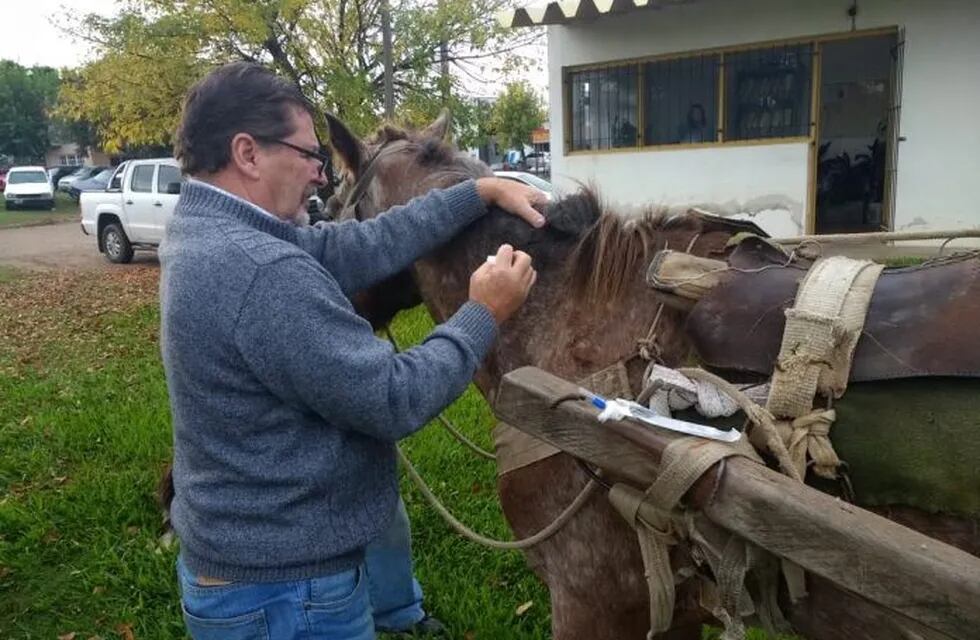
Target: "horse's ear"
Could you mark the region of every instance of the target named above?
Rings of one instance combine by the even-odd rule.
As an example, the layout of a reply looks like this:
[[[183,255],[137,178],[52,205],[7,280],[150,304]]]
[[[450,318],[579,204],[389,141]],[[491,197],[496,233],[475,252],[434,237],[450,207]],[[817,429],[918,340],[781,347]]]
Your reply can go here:
[[[356,177],[360,175],[365,156],[365,149],[361,140],[348,129],[344,123],[331,113],[327,113],[326,118],[329,130],[331,146],[342,162]]]
[[[422,134],[427,138],[434,138],[438,140],[445,140],[449,133],[451,126],[451,117],[448,109],[443,108],[436,120],[423,130]]]

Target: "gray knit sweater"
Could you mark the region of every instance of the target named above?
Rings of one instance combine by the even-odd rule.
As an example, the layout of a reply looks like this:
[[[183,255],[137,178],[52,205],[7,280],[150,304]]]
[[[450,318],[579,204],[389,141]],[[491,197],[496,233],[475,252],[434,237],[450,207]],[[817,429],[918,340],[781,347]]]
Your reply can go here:
[[[401,354],[373,334],[370,325],[353,312],[350,295],[408,267],[415,259],[443,243],[486,210],[471,181],[444,191],[436,191],[367,222],[348,222],[301,229],[267,215],[244,202],[199,184],[186,183],[161,248],[161,345],[173,417],[175,497],[171,513],[185,562],[196,574],[231,580],[269,581],[300,579],[349,569],[361,561],[364,546],[385,528],[395,506],[397,485],[394,442],[416,431],[462,393],[496,336],[496,323],[486,307],[470,301],[418,346]]]

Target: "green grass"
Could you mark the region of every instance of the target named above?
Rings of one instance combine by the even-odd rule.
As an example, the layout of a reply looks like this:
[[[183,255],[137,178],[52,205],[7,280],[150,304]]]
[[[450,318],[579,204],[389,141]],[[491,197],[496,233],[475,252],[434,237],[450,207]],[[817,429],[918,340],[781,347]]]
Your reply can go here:
[[[77,221],[80,215],[79,204],[62,193],[57,193],[55,199],[55,209],[52,211],[36,209],[19,209],[11,212],[5,208],[0,209],[0,229],[4,228],[50,224],[55,224],[63,222]]]
[[[0,639],[51,639],[74,632],[76,640],[126,638],[129,630],[140,640],[184,638],[173,571],[177,545],[164,549],[159,542],[160,515],[153,498],[157,480],[170,455],[171,432],[166,388],[158,351],[158,309],[155,299],[156,271],[126,271],[115,286],[100,285],[104,299],[99,301],[80,274],[59,279],[23,276],[0,285]],[[458,538],[429,507],[404,478],[402,488],[413,526],[417,574],[425,589],[427,608],[450,626],[454,638],[539,639],[549,638],[549,608],[546,590],[527,568],[520,553],[488,550]],[[494,466],[463,449],[440,427],[431,425],[405,442],[405,451],[446,504],[468,525],[491,536],[510,537],[496,498]],[[449,417],[478,443],[489,448],[492,417],[488,407],[472,386],[448,411]],[[420,308],[399,315],[393,331],[404,346],[417,342],[432,329],[428,314]],[[516,608],[529,601],[534,604],[520,616]],[[133,286],[135,277],[143,278],[140,288]]]
[[[926,258],[913,256],[898,256],[889,258],[879,261],[884,263],[888,267],[903,267],[916,266],[925,262]]]
[[[126,311],[101,314],[87,329],[93,334],[78,340],[78,326],[40,338],[30,351],[0,347],[0,542],[0,639],[54,638],[74,631],[79,639],[96,636],[116,638],[121,625],[129,625],[138,639],[184,638],[173,571],[176,548],[162,549],[158,542],[159,514],[153,499],[155,485],[170,453],[170,428],[166,389],[156,341],[158,310],[153,302]],[[457,538],[423,503],[414,489],[403,487],[414,528],[418,576],[426,589],[427,606],[449,624],[458,638],[470,631],[483,638],[547,638],[549,623],[546,592],[526,568],[520,554],[488,551]],[[433,425],[406,442],[406,450],[443,499],[466,521],[485,533],[508,536],[495,495],[495,473],[491,462],[478,460],[457,446],[441,428]],[[472,388],[450,411],[451,418],[482,444],[489,447],[490,412]],[[394,332],[406,345],[420,339],[432,326],[425,311],[416,310],[400,317]],[[536,603],[520,617],[514,611],[527,600]],[[0,324],[15,311],[0,308]],[[0,340],[11,347],[23,338]],[[43,307],[31,313],[55,313]]]
[[[0,265],[0,284],[11,281],[18,277],[23,273],[19,270],[8,266]]]

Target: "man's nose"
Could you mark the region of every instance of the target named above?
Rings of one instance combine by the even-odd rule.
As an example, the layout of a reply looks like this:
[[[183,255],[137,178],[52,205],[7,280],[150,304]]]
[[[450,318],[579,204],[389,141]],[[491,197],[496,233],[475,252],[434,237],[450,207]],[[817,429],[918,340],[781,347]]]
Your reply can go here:
[[[327,179],[325,171],[317,171],[312,182],[316,184],[318,188],[323,187],[327,185]]]

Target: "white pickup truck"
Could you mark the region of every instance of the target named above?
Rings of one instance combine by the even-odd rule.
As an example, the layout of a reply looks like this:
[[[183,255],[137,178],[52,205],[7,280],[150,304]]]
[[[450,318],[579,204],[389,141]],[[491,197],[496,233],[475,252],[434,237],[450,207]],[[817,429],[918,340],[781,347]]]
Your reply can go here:
[[[135,249],[156,248],[162,240],[166,223],[173,214],[179,195],[182,182],[178,162],[170,157],[161,159],[131,160],[120,164],[111,178],[105,191],[82,192],[80,196],[81,224],[83,233],[97,237],[99,250],[113,263],[127,263],[132,260]]]

